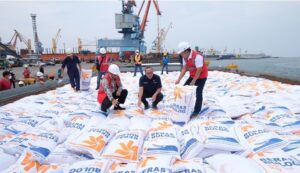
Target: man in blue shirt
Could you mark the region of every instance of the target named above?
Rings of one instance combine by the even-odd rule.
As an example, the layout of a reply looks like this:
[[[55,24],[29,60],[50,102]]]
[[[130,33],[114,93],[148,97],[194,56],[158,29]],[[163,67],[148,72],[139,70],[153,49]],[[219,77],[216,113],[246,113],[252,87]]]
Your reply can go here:
[[[149,104],[146,99],[147,98],[152,98],[152,107],[153,109],[157,109],[157,105],[163,98],[163,96],[161,92],[162,88],[162,85],[161,80],[159,76],[153,73],[153,68],[149,66],[148,65],[145,69],[145,75],[141,76],[139,83],[138,105],[140,108],[141,106],[141,101],[144,105],[146,110],[147,109],[149,108]]]
[[[75,55],[73,53],[71,49],[67,49],[66,51],[67,55],[63,61],[62,64],[61,72],[61,76],[63,77],[64,71],[65,66],[67,66],[67,72],[69,77],[70,83],[72,87],[75,91],[79,91],[80,89],[80,77],[81,67],[79,58]]]
[[[168,53],[166,52],[164,52],[162,62],[162,66],[163,64],[161,74],[163,74],[164,67],[165,69],[166,67],[166,72],[168,75],[168,66],[169,60]]]

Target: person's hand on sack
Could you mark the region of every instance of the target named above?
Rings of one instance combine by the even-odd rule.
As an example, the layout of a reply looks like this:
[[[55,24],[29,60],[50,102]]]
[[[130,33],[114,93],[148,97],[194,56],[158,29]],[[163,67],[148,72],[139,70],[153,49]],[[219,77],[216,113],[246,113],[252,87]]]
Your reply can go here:
[[[116,93],[116,96],[120,96],[121,95],[121,91],[119,89]]]
[[[194,86],[195,85],[195,81],[193,79],[190,84],[190,86]]]
[[[117,106],[119,103],[117,99],[113,99],[112,101],[112,105],[115,106]]]

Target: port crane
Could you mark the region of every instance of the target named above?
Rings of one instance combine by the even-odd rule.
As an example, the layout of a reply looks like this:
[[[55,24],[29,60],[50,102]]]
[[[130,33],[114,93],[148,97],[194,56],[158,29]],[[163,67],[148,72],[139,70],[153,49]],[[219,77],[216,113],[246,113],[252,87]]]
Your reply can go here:
[[[26,39],[22,34],[15,29],[14,32],[14,34],[11,39],[8,43],[9,46],[10,44],[15,51],[16,49],[17,40],[19,40],[19,41],[24,43],[26,46],[29,53],[32,53],[31,46],[31,41],[30,39]]]
[[[60,36],[61,29],[59,28],[54,38],[52,38],[52,53],[55,53],[53,54],[57,53],[57,44],[59,39],[61,35]]]

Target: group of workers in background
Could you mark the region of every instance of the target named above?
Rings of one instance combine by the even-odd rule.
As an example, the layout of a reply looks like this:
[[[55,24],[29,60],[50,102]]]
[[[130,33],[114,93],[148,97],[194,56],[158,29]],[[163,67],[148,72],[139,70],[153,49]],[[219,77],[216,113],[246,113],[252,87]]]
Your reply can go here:
[[[125,108],[120,105],[125,103],[128,92],[123,86],[120,77],[120,69],[116,64],[112,64],[112,59],[106,52],[105,48],[100,48],[98,57],[97,55],[95,61],[96,68],[98,72],[96,89],[98,92],[97,100],[101,105],[101,109],[105,115],[107,111],[113,105],[115,110],[124,110]],[[203,57],[199,52],[192,50],[190,44],[186,42],[181,42],[178,46],[178,53],[182,59],[182,65],[181,72],[176,81],[175,84],[179,84],[187,71],[189,71],[190,75],[188,79],[183,85],[193,85],[197,86],[196,91],[196,100],[194,110],[191,117],[196,116],[200,113],[202,105],[203,95],[203,90],[208,74],[208,70]],[[147,66],[143,73],[142,66],[142,56],[137,49],[133,59],[135,66],[133,77],[135,76],[138,69],[141,74],[139,81],[139,88],[137,105],[141,107],[142,102],[145,110],[151,108],[146,98],[151,98],[153,109],[157,109],[158,103],[163,100],[163,94],[161,93],[162,87],[160,76],[155,74],[152,67]],[[63,76],[65,67],[67,67],[67,72],[70,82],[72,88],[76,91],[80,91],[80,78],[81,70],[80,59],[74,54],[73,54],[71,49],[66,49],[67,56],[63,61],[58,75],[61,79]],[[0,81],[0,91],[11,88],[11,72],[7,71],[3,71],[3,77]],[[166,52],[163,54],[161,75],[165,69],[168,75],[168,70],[169,58]],[[39,82],[43,82],[41,77],[44,73],[42,66],[37,74],[37,79]],[[28,67],[25,67],[23,74],[25,78],[29,78],[31,73]]]

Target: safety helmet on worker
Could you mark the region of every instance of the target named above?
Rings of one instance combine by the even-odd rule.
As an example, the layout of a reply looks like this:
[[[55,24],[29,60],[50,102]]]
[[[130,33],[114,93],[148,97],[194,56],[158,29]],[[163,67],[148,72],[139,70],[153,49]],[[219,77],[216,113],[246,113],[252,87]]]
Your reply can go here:
[[[19,88],[20,87],[24,86],[24,82],[23,81],[19,81],[18,86],[19,84]]]
[[[99,52],[101,53],[99,54],[106,54],[106,49],[104,48],[100,48]]]
[[[67,48],[66,50],[66,54],[69,55],[73,53],[73,50],[71,48]]]
[[[24,68],[28,68],[28,64],[26,64],[25,63]]]
[[[139,53],[139,50],[136,50],[135,53]]]
[[[191,48],[191,46],[188,42],[184,41],[183,41],[179,43],[178,46],[178,52],[176,53],[180,54],[186,50],[190,48]]]
[[[109,72],[115,75],[119,75],[121,73],[119,67],[115,64],[111,64],[108,69],[108,73]]]
[[[39,77],[43,77],[43,73],[41,72],[37,72],[36,76]]]
[[[167,56],[168,54],[168,52],[166,50],[163,54],[163,56]]]

